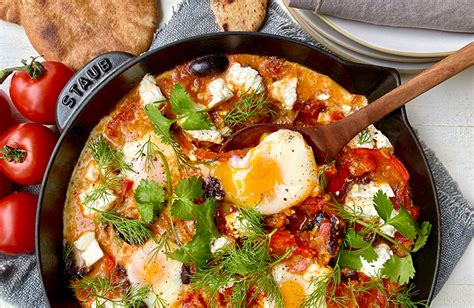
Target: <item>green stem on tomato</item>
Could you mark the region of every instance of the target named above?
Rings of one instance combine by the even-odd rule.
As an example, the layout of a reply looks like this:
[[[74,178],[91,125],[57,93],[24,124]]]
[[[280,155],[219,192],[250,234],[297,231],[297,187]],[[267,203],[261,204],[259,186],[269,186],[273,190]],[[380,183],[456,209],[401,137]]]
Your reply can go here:
[[[14,146],[14,147],[6,145],[1,149],[0,148],[0,153],[3,154],[0,158],[5,160],[8,162],[21,163],[25,161],[27,155],[27,151],[22,149],[17,145]]]
[[[20,60],[23,65],[23,66],[12,67],[1,70],[0,71],[0,84],[2,84],[13,72],[18,71],[22,71],[27,72],[31,79],[36,79],[43,75],[43,74],[45,70],[44,66],[39,62],[35,60],[40,56],[36,56],[38,57],[29,57],[31,58],[31,62],[29,64],[27,59]]]

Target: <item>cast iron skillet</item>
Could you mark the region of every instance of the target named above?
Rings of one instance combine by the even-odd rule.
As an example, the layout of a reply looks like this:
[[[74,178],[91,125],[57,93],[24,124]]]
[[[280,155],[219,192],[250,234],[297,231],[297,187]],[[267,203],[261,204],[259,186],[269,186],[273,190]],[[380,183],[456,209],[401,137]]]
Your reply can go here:
[[[370,102],[388,92],[401,83],[398,73],[393,69],[350,63],[307,44],[276,36],[258,33],[220,33],[186,39],[146,53],[136,58],[126,53],[115,52],[102,55],[93,60],[74,76],[64,89],[59,97],[57,109],[57,125],[62,133],[49,164],[42,186],[37,217],[36,250],[43,286],[52,307],[78,306],[63,274],[63,207],[70,177],[79,156],[91,131],[101,118],[109,113],[121,97],[138,84],[146,73],[157,74],[168,70],[181,63],[203,55],[215,53],[244,53],[283,57],[290,61],[297,62],[330,77],[352,93],[365,95]],[[420,219],[430,221],[433,227],[426,247],[414,255],[414,261],[417,272],[413,281],[419,291],[417,298],[431,301],[433,295],[438,265],[440,243],[439,210],[432,176],[421,148],[408,122],[404,108],[401,108],[375,124],[393,143],[397,155],[407,168],[410,174],[414,201],[421,209]]]

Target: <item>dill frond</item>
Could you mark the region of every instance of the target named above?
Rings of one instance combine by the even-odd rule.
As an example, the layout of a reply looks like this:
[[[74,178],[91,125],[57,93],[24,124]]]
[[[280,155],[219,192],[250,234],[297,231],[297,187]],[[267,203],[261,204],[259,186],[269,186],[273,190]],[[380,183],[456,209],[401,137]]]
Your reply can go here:
[[[120,307],[124,306],[125,307],[137,308],[142,307],[145,303],[144,301],[147,297],[151,289],[149,286],[144,286],[133,284],[123,290],[123,285],[120,283],[115,283],[108,279],[104,278],[95,278],[85,277],[71,285],[71,287],[74,291],[82,293],[86,297],[90,297],[94,298],[97,307],[103,307],[106,302],[109,302]],[[112,298],[111,295],[119,291],[123,295],[119,298]]]
[[[100,169],[110,169],[115,172],[135,172],[132,168],[125,160],[123,152],[112,148],[107,142],[103,136],[99,136],[99,137],[93,140],[88,143],[88,147],[94,160],[99,164]]]
[[[271,253],[269,247],[270,239],[273,233],[267,234],[262,226],[262,216],[253,209],[242,209],[241,214],[245,220],[246,231],[242,235],[242,246],[230,245],[217,251],[206,266],[197,269],[197,271],[192,277],[191,282],[194,288],[203,290],[210,298],[214,298],[217,293],[229,287],[233,287],[230,299],[234,307],[244,307],[250,290],[254,290],[253,296],[260,294],[266,295],[269,300],[275,303],[276,307],[283,307],[283,299],[279,289],[271,273],[271,268],[289,256],[289,252],[282,256],[278,256]]]
[[[149,239],[154,237],[152,230],[148,229],[146,224],[139,220],[135,220],[122,217],[112,211],[102,211],[92,208],[98,212],[97,221],[103,224],[108,224],[114,227],[118,232],[122,234],[126,242],[136,245],[140,245],[144,243]]]
[[[358,134],[358,143],[361,144],[365,144],[370,142],[370,133],[368,128],[366,128]]]
[[[248,124],[253,119],[264,116],[275,116],[275,111],[271,108],[272,106],[271,101],[265,98],[264,93],[258,93],[252,92],[247,94],[245,93],[236,101],[233,107],[226,115],[223,120],[221,124],[222,127],[227,127],[232,128],[243,125]]]

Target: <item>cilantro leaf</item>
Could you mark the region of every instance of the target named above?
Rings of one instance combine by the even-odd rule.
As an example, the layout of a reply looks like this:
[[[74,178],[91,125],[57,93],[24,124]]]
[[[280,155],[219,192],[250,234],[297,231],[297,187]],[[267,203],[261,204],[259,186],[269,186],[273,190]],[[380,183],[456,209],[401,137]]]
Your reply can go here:
[[[180,115],[190,113],[195,111],[195,105],[190,95],[186,91],[184,85],[177,83],[179,84],[175,84],[172,90],[170,99],[171,105],[173,111],[176,115]]]
[[[364,240],[364,239],[360,234],[355,232],[355,230],[351,228],[347,232],[345,236],[345,240],[348,246],[352,248],[351,252],[350,250],[351,255],[356,255],[364,258],[367,262],[371,262],[377,260],[378,256],[373,247],[372,242],[368,242]]]
[[[177,197],[181,199],[198,199],[203,197],[204,193],[204,189],[203,187],[204,183],[202,179],[195,176],[189,178],[181,180],[177,185],[174,191]]]
[[[191,220],[196,219],[196,214],[194,211],[194,207],[195,205],[193,200],[202,198],[204,194],[204,190],[203,187],[204,183],[202,179],[194,176],[189,178],[181,180],[177,185],[174,191],[176,196],[171,213],[174,216],[181,219]]]
[[[411,255],[410,254],[405,257],[401,258],[396,255],[392,255],[392,256],[388,261],[384,263],[384,265],[381,270],[381,274],[389,278],[395,282],[399,282],[400,284],[404,284],[408,283],[410,279],[414,277],[415,271]]]
[[[146,180],[142,179],[134,193],[134,198],[136,203],[137,209],[141,216],[141,220],[145,223],[151,223],[157,213],[161,212],[164,202],[164,189],[158,185],[155,181],[151,180]]]
[[[211,122],[207,113],[208,112],[199,111],[198,112],[194,112],[189,114],[186,118],[180,125],[183,129],[188,130],[202,130],[211,129],[213,126]]]
[[[397,229],[402,235],[411,240],[415,240],[417,233],[416,228],[416,224],[415,222],[407,210],[402,206],[400,205],[399,214],[393,217],[386,221],[386,223],[391,225]]]
[[[199,266],[204,265],[208,259],[212,256],[211,249],[211,244],[210,239],[200,236],[195,235],[195,237],[190,242],[173,252],[167,254],[170,258],[186,264],[194,263]]]
[[[412,252],[415,252],[424,247],[426,243],[430,233],[432,226],[428,221],[424,221],[426,222],[423,222],[418,232],[418,236],[414,245]]]
[[[205,265],[208,259],[212,256],[211,249],[211,239],[217,237],[220,235],[215,225],[214,218],[214,213],[218,205],[218,201],[213,198],[209,199],[206,199],[203,204],[192,204],[190,211],[196,221],[196,231],[194,237],[190,242],[176,250],[175,252],[169,254],[169,257],[184,263],[194,263],[199,266]]]
[[[387,224],[391,225],[404,236],[413,241],[416,237],[416,223],[406,209],[402,206],[400,206],[399,214],[391,218],[391,214],[393,210],[393,205],[388,196],[380,189],[373,197],[373,203],[376,210],[378,214],[385,222]]]
[[[218,202],[216,198],[206,199],[202,205],[196,205],[197,218],[196,225],[196,230],[197,228],[196,234],[203,235],[209,235],[212,237],[216,237],[221,236],[217,229],[215,223],[214,218],[214,214],[218,206]]]
[[[339,257],[338,264],[341,267],[346,267],[350,268],[354,270],[358,270],[362,267],[362,263],[359,255],[351,251],[347,250],[342,250]]]
[[[166,144],[171,144],[174,140],[170,133],[170,127],[175,121],[167,118],[163,116],[158,108],[152,104],[145,105],[145,111],[148,117],[152,123],[154,127],[156,133],[161,137],[161,141]]]
[[[381,190],[378,190],[376,194],[374,195],[373,200],[373,204],[379,216],[386,222],[390,219],[392,211],[393,211],[393,205],[390,200],[386,193]]]

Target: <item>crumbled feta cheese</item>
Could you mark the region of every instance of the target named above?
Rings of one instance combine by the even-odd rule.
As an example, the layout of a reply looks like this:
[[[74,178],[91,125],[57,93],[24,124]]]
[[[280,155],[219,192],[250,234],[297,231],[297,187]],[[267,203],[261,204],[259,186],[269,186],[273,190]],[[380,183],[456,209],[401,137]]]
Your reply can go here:
[[[90,181],[96,181],[99,179],[100,175],[100,171],[96,162],[92,160],[88,163],[84,176],[85,178],[86,179]]]
[[[219,78],[212,81],[208,84],[208,90],[212,98],[210,102],[208,103],[208,107],[211,108],[215,106],[220,103],[229,99],[233,96],[233,94],[230,90],[227,84],[223,79]]]
[[[86,266],[90,266],[92,265],[104,256],[104,255],[95,237],[95,232],[91,231],[86,232],[76,241],[74,243],[75,248],[79,250],[81,258],[85,261]]]
[[[319,94],[317,98],[318,98],[318,100],[324,101],[330,98],[330,95],[326,93],[322,93],[320,94]]]
[[[99,196],[93,200],[89,200],[94,192],[95,188],[92,184],[88,189],[80,193],[79,197],[82,203],[83,207],[84,214],[87,216],[95,216],[97,213],[93,208],[97,210],[104,211],[108,210],[113,204],[117,199],[117,197],[112,190],[107,190],[103,195]]]
[[[389,260],[393,254],[389,246],[385,244],[380,244],[374,249],[378,256],[376,260],[372,262],[367,262],[361,255],[360,259],[362,263],[362,268],[359,270],[368,276],[372,277],[379,276],[380,271],[382,268],[385,262]]]
[[[297,87],[297,81],[298,81],[296,77],[287,77],[273,83],[270,87],[270,91],[273,98],[282,103],[285,110],[292,110],[293,106],[297,99],[297,95],[296,91]]]
[[[394,237],[397,230],[392,225],[388,225],[388,224],[380,228],[381,232],[391,237]],[[400,211],[396,211],[394,208],[391,213],[390,218],[392,218],[398,215]],[[382,219],[379,220],[381,220],[381,224],[385,223],[386,222]]]
[[[377,149],[386,148],[393,149],[393,147],[389,140],[383,133],[376,129],[374,125],[369,125],[366,130],[363,131],[354,137],[348,144],[349,147],[354,148],[379,148]]]
[[[211,142],[217,144],[222,144],[223,140],[223,138],[219,130],[218,130],[214,127],[210,128],[212,129],[204,130],[185,130],[185,134],[186,133],[191,136],[191,137],[200,141]]]
[[[250,67],[243,67],[238,63],[234,63],[229,69],[226,76],[226,80],[230,83],[231,91],[235,86],[236,90],[240,90],[245,92],[251,90],[259,93],[263,92],[264,88],[263,84],[263,80],[256,70]]]
[[[139,93],[142,100],[144,104],[145,105],[162,101],[166,100],[165,99],[160,89],[156,84],[156,80],[155,79],[152,75],[148,74],[147,73],[140,83],[139,88]]]
[[[388,197],[393,197],[394,193],[389,184],[387,183],[376,184],[373,182],[366,184],[353,184],[352,188],[347,194],[345,201],[345,207],[347,210],[355,212],[355,214],[368,218],[375,216],[378,216],[377,212],[373,204],[373,198],[376,193],[380,190],[387,194]]]
[[[221,236],[221,237],[214,239],[211,244],[211,253],[214,254],[219,250],[223,248],[232,244],[233,242],[232,240],[225,236]]]
[[[307,281],[311,281],[315,278],[329,273],[331,272],[331,269],[325,266],[320,265],[319,263],[313,263],[307,268],[303,275],[303,278]]]

